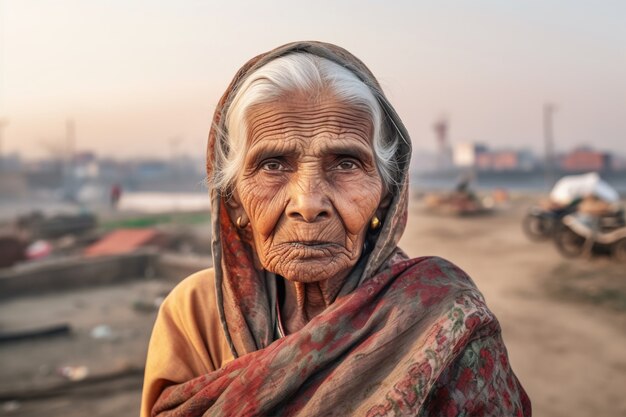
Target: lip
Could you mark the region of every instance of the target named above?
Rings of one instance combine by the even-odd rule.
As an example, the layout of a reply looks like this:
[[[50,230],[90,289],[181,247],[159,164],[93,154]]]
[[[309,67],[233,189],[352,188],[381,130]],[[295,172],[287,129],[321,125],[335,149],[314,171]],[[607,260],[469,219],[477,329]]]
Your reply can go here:
[[[300,261],[327,258],[334,255],[337,251],[341,252],[343,248],[338,243],[323,241],[292,241],[290,242],[286,242],[286,247],[288,247],[289,257],[295,260],[302,260]]]
[[[321,249],[333,246],[337,246],[337,243],[324,241],[293,241],[291,242],[287,242],[287,244],[293,247],[298,248],[304,248]]]

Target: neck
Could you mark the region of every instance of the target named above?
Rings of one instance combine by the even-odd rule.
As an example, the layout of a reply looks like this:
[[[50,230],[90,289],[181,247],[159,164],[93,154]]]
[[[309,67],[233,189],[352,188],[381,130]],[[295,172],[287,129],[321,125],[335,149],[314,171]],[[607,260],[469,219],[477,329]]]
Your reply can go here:
[[[285,296],[280,308],[283,321],[284,328],[287,333],[292,333],[299,330],[306,325],[309,321],[322,312],[334,301],[345,280],[345,276],[339,279],[331,279],[323,281],[311,283],[292,282],[285,279]]]

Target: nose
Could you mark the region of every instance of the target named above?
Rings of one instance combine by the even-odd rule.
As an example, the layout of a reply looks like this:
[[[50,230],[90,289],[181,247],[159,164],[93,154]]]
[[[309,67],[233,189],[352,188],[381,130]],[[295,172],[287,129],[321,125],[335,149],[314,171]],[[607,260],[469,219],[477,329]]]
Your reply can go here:
[[[291,192],[290,201],[286,209],[287,216],[291,219],[304,221],[309,223],[319,221],[330,217],[331,213],[332,207],[324,186],[320,181],[314,178],[302,178],[291,187]]]

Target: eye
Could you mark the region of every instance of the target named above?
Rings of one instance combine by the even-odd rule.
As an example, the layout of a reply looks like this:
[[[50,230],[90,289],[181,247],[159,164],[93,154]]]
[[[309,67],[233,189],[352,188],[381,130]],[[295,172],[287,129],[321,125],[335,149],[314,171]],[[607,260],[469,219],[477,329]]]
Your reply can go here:
[[[269,160],[267,160],[263,162],[260,166],[262,170],[269,171],[284,171],[286,168],[280,161],[273,159]]]
[[[339,162],[335,165],[335,169],[338,170],[346,171],[353,170],[359,168],[359,166],[358,162],[353,159],[349,158],[345,158],[338,161]]]

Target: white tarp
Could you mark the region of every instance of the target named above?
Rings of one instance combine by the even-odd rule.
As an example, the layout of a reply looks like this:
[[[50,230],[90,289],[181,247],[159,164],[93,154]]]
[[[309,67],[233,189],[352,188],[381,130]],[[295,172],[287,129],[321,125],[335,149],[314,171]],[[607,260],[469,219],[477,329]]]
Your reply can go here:
[[[176,193],[154,192],[123,192],[117,208],[122,211],[129,211],[147,213],[189,212],[198,211],[209,212],[210,208],[210,197],[208,193]]]
[[[619,196],[616,190],[612,188],[609,184],[602,180],[596,172],[592,172],[587,174],[566,176],[562,177],[554,186],[550,194],[551,200],[564,205],[568,204],[577,198],[583,198],[589,196],[594,196],[606,202],[611,203],[619,201]]]

